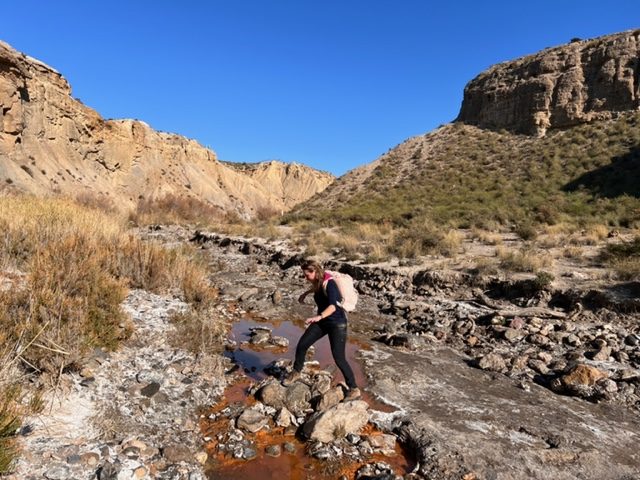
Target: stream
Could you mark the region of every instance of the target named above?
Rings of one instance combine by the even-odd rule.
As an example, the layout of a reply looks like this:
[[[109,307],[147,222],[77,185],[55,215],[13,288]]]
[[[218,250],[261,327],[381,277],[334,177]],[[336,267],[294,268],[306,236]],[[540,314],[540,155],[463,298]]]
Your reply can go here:
[[[211,479],[218,478],[252,480],[261,480],[266,478],[309,479],[319,479],[354,478],[356,470],[363,465],[346,461],[337,462],[317,460],[307,454],[304,441],[290,431],[274,428],[267,431],[259,431],[250,439],[257,456],[251,460],[236,459],[217,451],[215,440],[206,445],[211,459],[207,476]],[[268,321],[256,319],[243,319],[233,324],[230,336],[237,344],[237,349],[225,353],[242,372],[242,376],[225,390],[224,403],[213,408],[218,411],[227,406],[238,403],[249,405],[255,401],[248,391],[251,384],[259,382],[268,376],[263,369],[276,360],[293,358],[297,341],[304,331],[303,321]],[[368,348],[366,343],[350,339],[347,346],[347,357],[362,391],[364,399],[372,409],[391,413],[395,409],[375,399],[366,390],[367,378],[357,355],[360,350]],[[367,459],[367,463],[381,461],[391,466],[396,474],[403,475],[410,472],[415,465],[397,441],[394,456],[376,454]],[[289,347],[266,348],[248,343],[251,328],[272,328],[272,334],[289,340]],[[327,336],[315,343],[313,359],[318,362],[321,369],[337,370],[334,384],[343,380],[333,361]],[[214,422],[205,422],[202,427],[204,433],[213,439],[218,429],[227,426]],[[266,452],[267,446],[282,445],[282,454],[272,457]],[[376,434],[374,427],[368,424],[362,433],[370,435]]]

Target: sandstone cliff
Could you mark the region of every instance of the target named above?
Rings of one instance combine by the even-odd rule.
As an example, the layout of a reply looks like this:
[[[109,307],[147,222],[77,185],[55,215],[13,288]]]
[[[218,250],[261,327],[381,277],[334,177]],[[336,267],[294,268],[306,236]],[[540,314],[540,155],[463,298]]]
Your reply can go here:
[[[465,87],[463,103],[457,121],[490,129],[505,129],[519,133],[544,135],[549,128],[566,127],[594,120],[613,118],[617,112],[637,109],[640,105],[640,30],[619,33],[590,40],[575,40],[567,45],[547,49],[536,54],[496,65],[476,77]]]
[[[247,175],[218,161],[214,152],[191,140],[178,135],[155,131],[143,122],[132,120],[104,120],[98,113],[72,97],[70,85],[57,71],[39,61],[19,53],[5,43],[0,42],[0,188],[18,190],[40,195],[56,193],[73,196],[86,192],[107,197],[117,206],[129,209],[140,198],[159,198],[168,194],[193,197],[248,218],[260,210],[286,211],[298,202],[324,189],[334,179],[331,175],[299,165],[291,166],[271,162],[263,168],[267,175]],[[274,189],[273,178],[278,178],[278,187]]]
[[[276,198],[280,200],[283,206],[287,210],[311,197],[317,193],[323,191],[334,179],[333,175],[320,171],[313,171],[313,175],[309,175],[310,168],[295,162],[290,164],[273,160],[259,163],[228,163],[227,165],[249,177],[265,188]]]

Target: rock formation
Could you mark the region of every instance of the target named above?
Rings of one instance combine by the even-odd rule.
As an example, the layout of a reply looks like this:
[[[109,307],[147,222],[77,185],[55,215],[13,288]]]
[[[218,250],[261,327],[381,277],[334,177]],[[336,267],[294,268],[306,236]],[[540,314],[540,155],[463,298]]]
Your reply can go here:
[[[505,129],[518,133],[544,135],[547,129],[566,127],[594,120],[612,118],[617,112],[637,109],[640,105],[640,29],[606,36],[590,40],[572,40],[569,44],[544,50],[533,55],[495,65],[475,78],[465,86],[463,103],[457,120],[466,123],[489,129]]]
[[[270,162],[247,175],[218,161],[215,153],[194,141],[178,135],[155,131],[143,122],[134,120],[104,120],[98,113],[72,97],[70,85],[57,71],[39,61],[18,52],[5,43],[0,42],[0,188],[18,190],[40,195],[55,193],[76,196],[85,192],[109,198],[116,206],[128,208],[141,198],[150,199],[170,195],[193,197],[218,207],[223,211],[233,211],[243,216],[251,216],[262,209],[285,212],[296,203],[324,189],[334,179],[331,175],[296,164],[288,165],[281,162]]]

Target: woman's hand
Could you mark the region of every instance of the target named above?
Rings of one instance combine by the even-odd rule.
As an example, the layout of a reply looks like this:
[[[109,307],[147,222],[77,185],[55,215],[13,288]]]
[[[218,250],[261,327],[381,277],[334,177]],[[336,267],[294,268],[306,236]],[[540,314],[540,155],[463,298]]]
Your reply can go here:
[[[319,321],[323,319],[322,318],[320,315],[315,315],[317,316],[310,317],[305,320],[305,324],[307,325],[310,325]]]

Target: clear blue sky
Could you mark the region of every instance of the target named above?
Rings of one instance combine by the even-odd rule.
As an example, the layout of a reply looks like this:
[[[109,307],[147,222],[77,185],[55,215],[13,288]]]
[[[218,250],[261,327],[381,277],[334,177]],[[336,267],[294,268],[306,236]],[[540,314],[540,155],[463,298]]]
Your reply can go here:
[[[357,166],[367,163],[411,136],[424,133],[457,117],[465,84],[488,66],[570,41],[572,37],[589,38],[640,27],[640,2],[636,0],[599,1],[591,0],[486,1],[278,0],[175,1],[157,0],[56,0],[3,1],[0,38],[19,50],[54,67],[69,80],[75,96],[107,118],[138,118],[156,129],[181,134],[212,148],[222,160],[255,162],[270,159],[298,162],[339,175]]]

